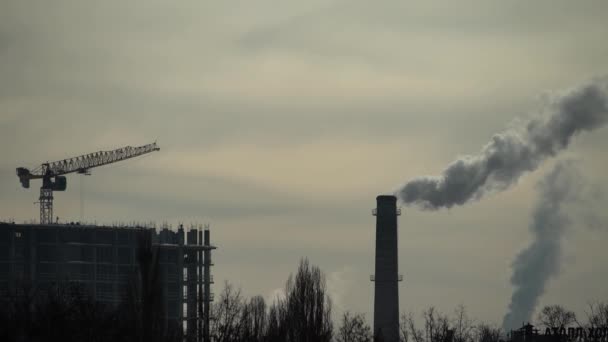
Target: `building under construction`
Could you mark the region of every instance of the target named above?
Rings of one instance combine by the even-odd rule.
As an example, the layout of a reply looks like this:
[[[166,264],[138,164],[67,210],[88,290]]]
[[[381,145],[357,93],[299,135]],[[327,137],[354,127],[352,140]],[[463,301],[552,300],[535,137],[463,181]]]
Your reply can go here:
[[[153,228],[127,227],[88,226],[73,224],[26,224],[0,223],[0,298],[4,298],[22,288],[44,289],[62,283],[78,284],[96,301],[110,305],[117,305],[124,300],[130,283],[142,273],[141,249],[146,249],[154,253],[162,291],[164,322],[169,326],[182,328],[188,341],[209,341],[210,305],[214,298],[210,288],[214,281],[210,271],[212,265],[211,252],[217,248],[211,245],[209,229],[185,228],[181,225],[176,232],[165,228],[158,232]]]

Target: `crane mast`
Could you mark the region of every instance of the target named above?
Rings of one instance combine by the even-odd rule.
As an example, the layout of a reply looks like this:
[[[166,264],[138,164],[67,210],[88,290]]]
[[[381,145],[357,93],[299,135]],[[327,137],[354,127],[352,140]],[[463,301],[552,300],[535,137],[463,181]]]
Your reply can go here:
[[[90,169],[101,166],[114,163],[160,150],[156,142],[149,144],[137,147],[128,146],[114,150],[108,151],[101,151],[58,161],[44,163],[34,169],[30,170],[26,168],[20,167],[16,169],[20,181],[23,188],[29,188],[31,179],[42,179],[42,183],[39,200],[40,208],[40,224],[51,224],[53,216],[53,191],[65,191],[67,186],[66,174],[73,173],[90,174]]]

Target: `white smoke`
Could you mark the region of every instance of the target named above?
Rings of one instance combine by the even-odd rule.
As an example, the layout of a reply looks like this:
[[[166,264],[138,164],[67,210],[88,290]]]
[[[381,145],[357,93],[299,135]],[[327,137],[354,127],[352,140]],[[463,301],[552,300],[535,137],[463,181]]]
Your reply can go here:
[[[453,162],[438,176],[427,176],[414,179],[396,191],[396,195],[406,204],[415,204],[427,209],[449,208],[455,205],[462,205],[473,200],[478,200],[486,194],[505,190],[515,183],[524,173],[536,170],[544,160],[567,148],[573,136],[585,131],[591,131],[608,123],[608,78],[595,80],[566,92],[549,103],[543,114],[504,132],[495,134],[490,142],[485,145],[479,154],[464,156]]]
[[[528,247],[519,253],[512,265],[513,271],[511,282],[514,288],[508,311],[503,320],[503,330],[507,331],[516,328],[523,322],[529,322],[549,279],[557,275],[560,270],[562,235],[571,222],[563,206],[570,201],[578,200],[581,189],[583,185],[582,178],[572,162],[559,162],[545,178],[537,184],[539,195],[538,201],[533,212],[532,221],[529,228],[533,236],[533,241]]]

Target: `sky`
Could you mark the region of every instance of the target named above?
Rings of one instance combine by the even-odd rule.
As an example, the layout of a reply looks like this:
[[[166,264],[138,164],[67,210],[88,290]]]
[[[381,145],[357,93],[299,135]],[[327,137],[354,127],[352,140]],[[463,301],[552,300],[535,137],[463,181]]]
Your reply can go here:
[[[371,322],[373,301],[374,218],[371,214],[377,194],[391,193],[414,176],[439,174],[457,156],[477,153],[493,134],[540,111],[551,95],[608,72],[607,2],[551,0],[525,1],[310,1],[67,1],[0,0],[0,220],[37,221],[38,184],[23,190],[14,169],[88,153],[157,141],[161,150],[147,156],[92,170],[92,176],[69,175],[67,192],[55,194],[55,214],[63,221],[79,221],[82,198],[85,221],[110,224],[115,222],[210,223],[213,242],[219,247],[214,256],[215,293],[219,293],[225,280],[241,287],[245,295],[276,296],[303,256],[324,271],[336,311],[362,311]],[[519,251],[530,243],[530,217],[537,195],[534,184],[560,159],[574,159],[597,194],[590,209],[601,213],[608,203],[606,184],[608,128],[577,137],[568,150],[520,180],[513,188],[461,207],[436,211],[405,207],[399,220],[400,309],[417,314],[432,305],[447,313],[462,303],[473,318],[499,324],[511,297],[510,266]],[[608,299],[606,249],[608,230],[601,219],[591,228],[576,219],[566,233],[561,272],[549,284],[540,305],[560,303],[582,315],[589,301]]]

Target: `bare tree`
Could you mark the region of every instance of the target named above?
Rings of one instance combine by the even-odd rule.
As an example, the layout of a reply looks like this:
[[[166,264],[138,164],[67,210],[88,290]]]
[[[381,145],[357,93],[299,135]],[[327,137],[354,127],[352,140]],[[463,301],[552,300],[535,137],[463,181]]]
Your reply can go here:
[[[241,330],[241,319],[243,308],[243,300],[241,296],[241,290],[233,288],[233,285],[226,281],[222,292],[218,301],[212,306],[210,333],[214,341],[221,342],[230,342],[238,340]]]
[[[429,307],[422,315],[424,322],[424,328],[420,329],[417,327],[412,314],[405,314],[401,316],[400,327],[400,340],[404,342],[410,341],[413,342],[446,342],[453,338],[453,330],[449,329],[450,326],[448,316],[437,311],[434,307]],[[463,317],[461,317],[463,325],[467,319],[463,311]]]
[[[412,313],[407,314],[402,314],[400,321],[400,342],[409,342],[411,338],[411,342],[424,342],[424,332],[416,327],[415,321]]]
[[[285,291],[286,295],[285,299],[277,299],[270,308],[268,320],[267,341],[301,342],[330,342],[333,335],[333,324],[331,320],[331,301],[326,292],[326,285],[324,276],[318,267],[310,265],[307,259],[303,259],[300,263],[297,274],[288,278]]]
[[[586,310],[587,320],[584,325],[589,328],[593,328],[608,327],[608,302],[598,301],[600,302],[590,303],[589,304],[588,312]]]
[[[241,323],[241,326],[239,338],[240,341],[261,341],[263,340],[267,322],[266,315],[266,305],[264,299],[260,296],[255,296],[243,305],[240,319]]]
[[[450,335],[449,326],[449,321],[447,316],[437,311],[434,307],[429,307],[423,314],[424,321],[426,342],[445,342],[447,339],[449,333]]]
[[[276,299],[269,309],[267,319],[267,323],[264,340],[267,342],[283,342],[287,334],[286,330],[286,326],[284,323],[286,314],[285,311],[286,307],[285,302],[279,299]]]
[[[307,259],[303,259],[300,263],[297,273],[295,277],[290,276],[286,285],[286,309],[287,341],[296,342],[304,342],[315,341],[322,342],[331,340],[333,333],[333,324],[331,320],[331,302],[329,297],[326,293],[326,284],[324,276],[318,267],[310,265]]]
[[[352,314],[347,310],[343,315],[341,325],[337,332],[336,341],[339,342],[372,342],[372,334],[370,326],[366,322],[363,314]]]
[[[473,320],[469,318],[463,305],[459,305],[454,312],[455,316],[452,322],[452,326],[454,331],[453,339],[454,337],[454,342],[472,342],[474,338],[474,331],[475,329]]]
[[[574,312],[567,309],[560,305],[550,305],[544,307],[539,313],[536,320],[546,328],[559,328],[563,326],[566,327],[576,322],[576,316]]]
[[[399,341],[402,342],[409,342],[410,340],[410,333],[408,327],[408,321],[409,317],[405,313],[400,316],[399,327]]]

